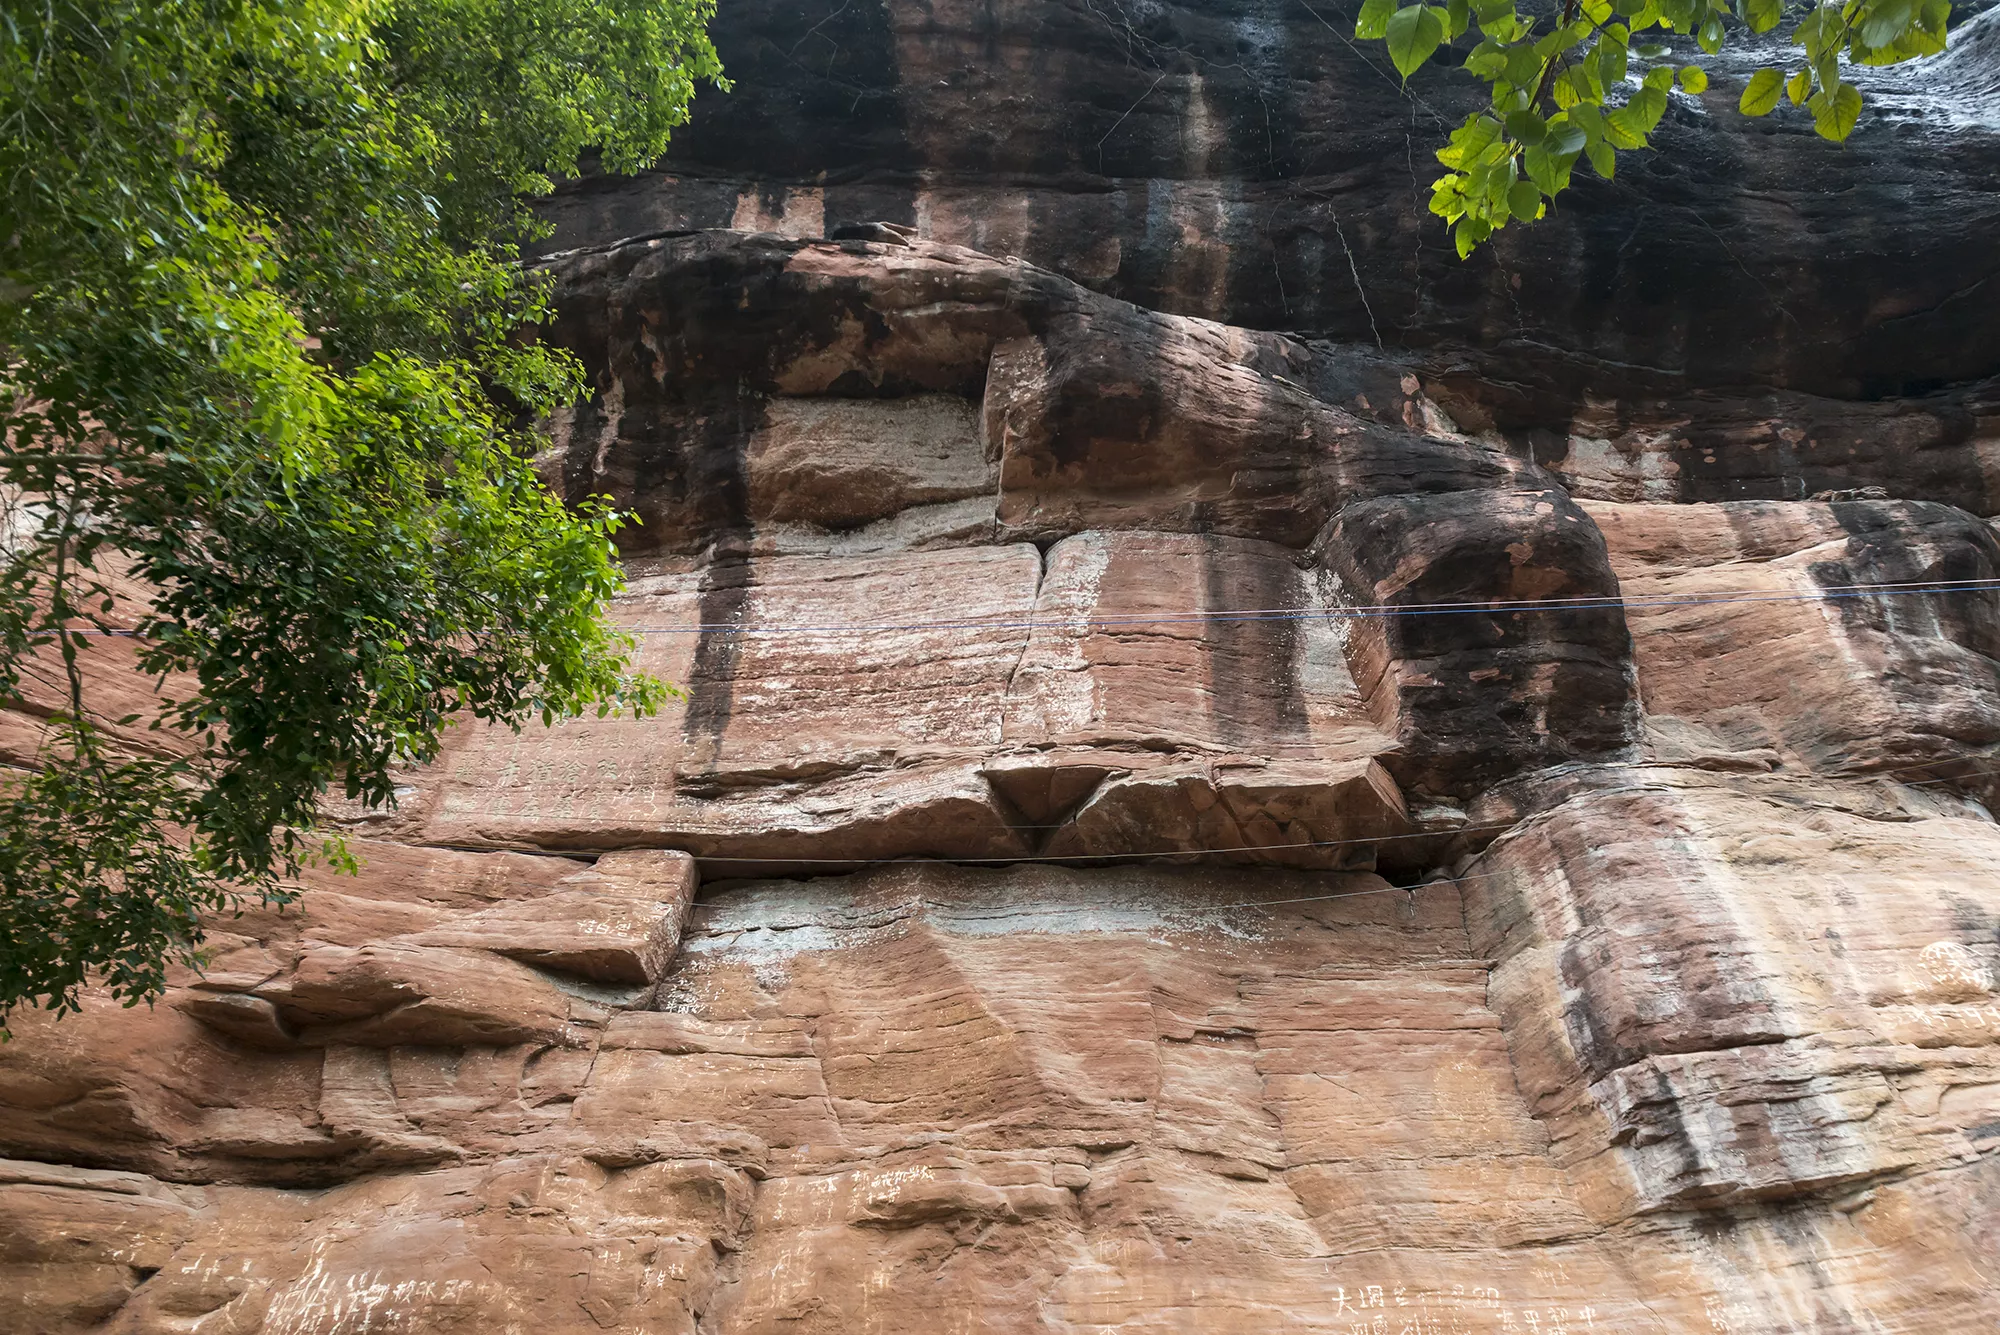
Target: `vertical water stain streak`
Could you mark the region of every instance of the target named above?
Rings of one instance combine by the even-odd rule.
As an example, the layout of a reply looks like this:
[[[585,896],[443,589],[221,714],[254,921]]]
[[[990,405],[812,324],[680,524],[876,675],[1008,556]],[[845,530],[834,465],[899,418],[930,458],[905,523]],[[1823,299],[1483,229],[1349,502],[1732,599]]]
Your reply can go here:
[[[1199,551],[1199,597],[1204,616],[1204,660],[1215,740],[1233,749],[1294,759],[1310,752],[1310,718],[1296,669],[1301,624],[1288,618],[1243,618],[1245,610],[1296,609],[1300,604],[1300,582],[1294,568],[1257,544],[1202,534]]]
[[[749,546],[754,527],[748,511],[746,445],[762,416],[762,398],[739,386],[735,396],[696,420],[697,440],[688,450],[692,492],[712,508],[708,523],[710,541],[700,581],[697,604],[700,632],[687,684],[688,703],[683,722],[685,766],[691,772],[714,772],[720,764],[723,737],[732,716],[735,678],[740,662],[756,579]]]

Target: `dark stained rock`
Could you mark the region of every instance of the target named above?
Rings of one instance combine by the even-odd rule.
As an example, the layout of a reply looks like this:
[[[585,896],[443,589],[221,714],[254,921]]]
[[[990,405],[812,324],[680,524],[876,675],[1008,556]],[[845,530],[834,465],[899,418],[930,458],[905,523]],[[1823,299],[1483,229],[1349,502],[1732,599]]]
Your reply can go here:
[[[1464,798],[1513,773],[1577,759],[1608,758],[1628,751],[1636,740],[1637,714],[1631,651],[1618,585],[1596,524],[1558,488],[1538,491],[1481,491],[1365,500],[1345,507],[1315,545],[1315,554],[1342,589],[1343,601],[1368,610],[1349,630],[1351,662],[1374,715],[1402,744],[1389,764],[1401,782],[1421,793]]]
[[[1970,21],[1955,55],[1921,66],[1856,74],[1873,106],[1847,146],[1819,142],[1799,110],[1748,121],[1733,109],[1749,57],[1711,63],[1718,77],[1702,98],[1675,97],[1652,153],[1623,156],[1613,183],[1584,173],[1542,226],[1509,228],[1469,263],[1459,263],[1426,205],[1435,149],[1478,99],[1479,85],[1450,68],[1426,68],[1404,90],[1379,49],[1350,42],[1355,5],[1264,0],[963,0],[743,1],[719,15],[716,40],[738,88],[705,95],[662,170],[633,180],[586,177],[551,201],[557,248],[680,226],[767,228],[814,236],[879,219],[991,253],[1019,255],[1094,288],[1151,307],[1259,327],[1430,350],[1487,349],[1494,378],[1539,384],[1566,417],[1613,379],[1672,393],[1736,386],[1777,387],[1850,398],[1922,395],[2000,371],[1992,286],[2000,272],[2000,136],[1991,85],[1993,12]]]

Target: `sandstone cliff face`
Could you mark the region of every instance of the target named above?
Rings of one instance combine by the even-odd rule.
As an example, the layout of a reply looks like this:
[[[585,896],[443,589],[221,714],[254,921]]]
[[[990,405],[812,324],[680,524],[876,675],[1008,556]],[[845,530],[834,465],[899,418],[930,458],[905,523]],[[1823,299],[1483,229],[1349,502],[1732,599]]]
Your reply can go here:
[[[2000,787],[2000,439],[1991,402],[2000,327],[1987,301],[1996,139],[1977,122],[1988,18],[1843,159],[1687,103],[1662,155],[1466,268],[1446,263],[1399,185],[1444,85],[1406,104],[1297,5],[889,4],[732,7],[720,35],[746,93],[707,109],[670,176],[584,184],[558,200],[560,339],[586,357],[597,393],[550,428],[543,472],[566,495],[610,492],[640,512],[618,616],[687,699],[649,721],[581,719],[542,733],[466,729],[389,814],[350,814],[362,875],[314,877],[297,906],[217,921],[210,966],[150,1010],[16,1016],[0,1084],[0,1330],[295,1335],[371,1332],[1305,1332],[1431,1335],[1989,1330],[2000,1317]],[[1706,182],[1729,182],[1714,216],[1631,255],[1602,238]],[[6,761],[33,756],[33,702],[0,716]],[[1886,221],[1883,174],[1926,209],[1921,233]],[[1908,127],[1952,93],[1958,138]],[[105,655],[100,690],[135,689]]]

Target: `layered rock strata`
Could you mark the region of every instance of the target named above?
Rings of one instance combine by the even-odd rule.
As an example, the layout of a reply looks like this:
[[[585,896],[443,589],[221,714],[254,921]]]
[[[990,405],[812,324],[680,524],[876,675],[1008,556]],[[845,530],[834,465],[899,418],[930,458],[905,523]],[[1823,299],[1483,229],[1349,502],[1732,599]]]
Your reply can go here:
[[[685,697],[651,719],[588,718],[522,734],[467,726],[387,813],[345,812],[361,874],[313,873],[296,905],[217,920],[208,961],[153,1008],[14,1015],[0,1070],[0,1330],[346,1335],[364,1332],[1303,1332],[1429,1335],[1987,1330],[2000,1316],[2000,779],[2000,471],[1991,383],[2000,325],[1972,300],[1992,258],[1966,240],[1990,206],[1992,135],[1973,123],[1935,160],[1873,123],[1853,153],[1969,210],[1923,244],[1944,275],[1865,271],[1884,234],[1870,196],[1818,192],[1840,165],[1693,102],[1677,104],[1665,154],[1464,269],[1446,268],[1388,192],[1412,106],[1335,59],[1303,7],[888,3],[806,14],[744,4],[720,20],[746,94],[703,113],[670,176],[577,185],[558,201],[557,338],[590,366],[592,399],[549,425],[542,472],[567,497],[609,494],[638,512],[616,617]],[[1735,277],[1682,230],[1627,257],[1599,235],[1725,169],[1742,177],[1715,241],[1764,221],[1745,262],[1837,342],[1717,323]],[[1896,112],[1978,82],[1985,17]],[[34,690],[0,716],[0,761],[32,765],[46,702]],[[145,699],[115,643],[86,656],[103,700]],[[1865,229],[1828,248],[1758,191],[1774,179],[1804,215]],[[1383,298],[1390,353],[1345,304],[1356,285]],[[1330,191],[1355,248],[1302,222]],[[1260,167],[1250,103],[1278,97]],[[1366,130],[1302,130],[1327,105]]]

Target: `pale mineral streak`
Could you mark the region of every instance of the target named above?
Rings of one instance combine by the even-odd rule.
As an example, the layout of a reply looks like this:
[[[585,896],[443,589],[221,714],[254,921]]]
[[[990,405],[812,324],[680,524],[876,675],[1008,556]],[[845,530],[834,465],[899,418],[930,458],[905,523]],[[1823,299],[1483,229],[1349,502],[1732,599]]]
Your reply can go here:
[[[313,872],[296,906],[216,920],[207,965],[150,1008],[16,1014],[0,1062],[0,1310],[5,1335],[1013,1335],[1960,1334],[2000,1327],[2000,591],[2000,325],[1991,302],[2000,142],[1976,115],[1927,131],[1926,100],[1987,87],[1993,13],[1968,22],[1937,77],[1906,70],[1844,153],[1820,148],[1789,111],[1746,129],[1727,87],[1669,112],[1661,147],[1460,265],[1428,229],[1413,184],[1454,85],[1418,76],[1419,113],[1335,38],[1353,15],[1266,3],[744,4],[717,19],[738,92],[704,102],[665,173],[569,183],[554,200],[559,339],[585,358],[594,396],[553,423],[537,468],[565,496],[605,492],[639,512],[616,618],[685,697],[650,720],[590,717],[523,733],[464,726],[387,814],[334,809],[364,862],[358,878]],[[126,643],[86,655],[91,693],[114,715],[146,703]],[[31,765],[49,703],[34,687],[0,718],[0,764]]]

